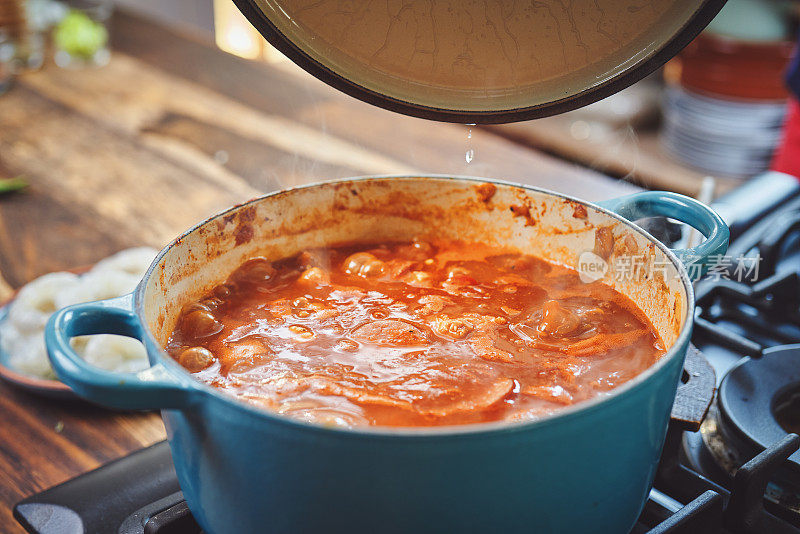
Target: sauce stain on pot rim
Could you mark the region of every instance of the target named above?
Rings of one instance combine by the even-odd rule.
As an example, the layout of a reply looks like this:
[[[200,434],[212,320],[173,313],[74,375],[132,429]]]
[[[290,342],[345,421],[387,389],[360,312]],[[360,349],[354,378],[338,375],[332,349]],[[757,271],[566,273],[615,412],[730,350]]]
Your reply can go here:
[[[620,222],[628,232],[632,229],[670,261],[679,277],[685,305],[679,331],[665,355],[638,376],[602,396],[561,409],[552,414],[537,420],[518,422],[497,422],[430,428],[388,428],[384,427],[332,428],[288,419],[248,405],[193,379],[191,387],[195,392],[190,394],[216,395],[257,417],[264,417],[273,422],[311,429],[318,432],[334,432],[352,435],[364,434],[391,437],[406,436],[414,438],[449,435],[456,436],[515,431],[526,431],[537,425],[546,425],[595,410],[607,403],[612,403],[623,398],[626,392],[643,387],[663,368],[677,358],[683,358],[682,348],[688,341],[693,321],[694,293],[684,266],[674,253],[632,222],[610,210],[576,198],[542,189],[504,181],[473,177],[428,175],[424,176],[368,176],[322,182],[274,192],[231,208],[200,223],[177,238],[159,253],[134,294],[134,307],[139,319],[145,323],[145,292],[157,268],[161,266],[159,274],[163,285],[165,281],[162,260],[178,245],[214,221],[227,220],[232,221],[243,209],[247,211],[245,219],[252,220],[257,203],[316,189],[335,191],[344,188],[350,191],[349,187],[375,184],[390,190],[402,183],[424,182],[427,187],[435,187],[435,183],[473,186],[488,183],[516,192],[527,198],[529,193],[553,197],[569,204],[576,213],[583,214],[576,206],[581,206]],[[146,343],[157,349],[158,357],[154,357],[154,364],[160,364],[169,369],[169,373],[186,378],[188,374],[181,366],[168,357],[152,331],[149,324],[143,324],[143,334]]]

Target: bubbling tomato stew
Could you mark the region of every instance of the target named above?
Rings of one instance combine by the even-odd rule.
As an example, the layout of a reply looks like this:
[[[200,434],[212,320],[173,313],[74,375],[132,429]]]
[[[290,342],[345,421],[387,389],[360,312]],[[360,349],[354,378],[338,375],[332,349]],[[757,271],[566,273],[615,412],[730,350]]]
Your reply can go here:
[[[299,420],[337,426],[431,426],[538,418],[569,405],[603,394],[647,369],[666,351],[660,337],[643,313],[628,298],[600,282],[582,283],[576,271],[533,257],[476,243],[418,241],[372,245],[348,245],[312,250],[273,263],[261,257],[247,261],[203,299],[184,308],[166,350],[197,379],[255,405]]]

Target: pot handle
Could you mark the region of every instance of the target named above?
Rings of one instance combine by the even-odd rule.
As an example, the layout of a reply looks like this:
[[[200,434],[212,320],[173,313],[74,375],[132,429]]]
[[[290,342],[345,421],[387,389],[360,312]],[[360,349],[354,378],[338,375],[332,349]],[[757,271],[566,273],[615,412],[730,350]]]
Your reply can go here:
[[[724,254],[727,249],[729,238],[729,230],[727,225],[715,211],[695,199],[675,193],[660,191],[646,191],[596,203],[602,207],[632,222],[645,217],[662,216],[676,219],[693,227],[705,236],[706,240],[695,247],[684,249],[672,249],[672,251],[685,266],[693,279],[699,278],[707,269],[711,260]]]
[[[76,336],[96,334],[115,334],[143,340],[142,326],[132,308],[133,296],[130,294],[122,297],[95,302],[78,304],[61,309],[52,315],[45,328],[45,341],[51,363],[59,378],[80,396],[96,403],[110,407],[124,409],[174,409],[187,407],[197,391],[189,380],[182,381],[167,371],[161,363],[135,373],[118,373],[101,369],[89,364],[74,351],[70,344],[70,339]]]

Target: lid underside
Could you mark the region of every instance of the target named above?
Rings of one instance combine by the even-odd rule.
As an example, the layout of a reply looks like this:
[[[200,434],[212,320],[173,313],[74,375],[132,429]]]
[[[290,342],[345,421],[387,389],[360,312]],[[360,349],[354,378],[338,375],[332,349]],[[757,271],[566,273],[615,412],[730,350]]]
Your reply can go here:
[[[234,0],[240,9],[269,42],[314,76],[357,98],[394,111],[425,118],[462,123],[489,123],[510,122],[552,115],[595,102],[639,80],[668,60],[700,32],[724,4],[724,0],[689,2],[682,0],[546,0],[525,2],[509,0],[482,1],[410,0]]]

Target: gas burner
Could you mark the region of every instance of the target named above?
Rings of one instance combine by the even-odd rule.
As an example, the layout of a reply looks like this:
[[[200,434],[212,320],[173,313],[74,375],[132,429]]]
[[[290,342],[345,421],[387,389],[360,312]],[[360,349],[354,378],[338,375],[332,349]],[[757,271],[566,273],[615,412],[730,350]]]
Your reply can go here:
[[[750,458],[782,439],[790,432],[797,430],[797,414],[800,410],[800,344],[764,350],[762,359],[743,358],[723,379],[716,401],[697,433],[686,433],[683,439],[684,454],[690,467],[721,486],[731,487],[738,471]],[[767,508],[771,513],[795,524],[800,524],[800,452],[795,452],[777,467],[766,486],[765,499]]]
[[[720,424],[720,416],[715,402],[699,432],[685,433],[680,437],[682,446],[679,463],[684,472],[677,476],[672,473],[669,477],[678,494],[690,496],[693,492],[714,490],[727,498],[728,491],[723,488],[736,488],[739,472],[749,463],[747,457],[732,444],[730,436],[726,431],[724,424]],[[764,514],[769,514],[783,521],[781,532],[800,532],[800,487],[793,469],[793,458],[798,455],[796,447],[775,462],[763,483],[763,488],[758,495],[760,499],[762,495]],[[776,443],[780,443],[796,435],[790,434]],[[757,529],[744,530],[744,532],[763,532]],[[661,487],[669,487],[668,483],[662,480]],[[778,532],[771,530],[762,530],[769,533]],[[776,449],[774,445],[765,452]]]
[[[744,359],[725,376],[720,387],[718,399],[720,425],[724,427],[731,441],[736,441],[736,450],[742,450],[747,457],[762,450],[785,436],[789,430],[782,428],[781,423],[788,420],[800,406],[797,402],[800,397],[800,345],[766,349],[761,360]],[[796,476],[800,476],[800,453],[796,453],[789,459]]]
[[[800,445],[800,437],[794,434],[788,434],[765,450],[742,464],[738,464],[739,459],[720,467],[706,443],[706,433],[713,433],[708,442],[726,448],[721,438],[717,435],[713,410],[704,422],[700,432],[684,433],[670,429],[656,479],[656,486],[668,491],[677,498],[694,499],[683,508],[702,508],[701,515],[717,517],[704,529],[686,529],[686,533],[725,532],[740,534],[800,534],[800,501],[784,486],[775,483],[779,478],[789,458],[796,454]]]

